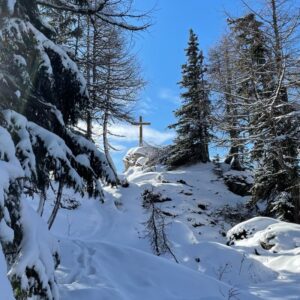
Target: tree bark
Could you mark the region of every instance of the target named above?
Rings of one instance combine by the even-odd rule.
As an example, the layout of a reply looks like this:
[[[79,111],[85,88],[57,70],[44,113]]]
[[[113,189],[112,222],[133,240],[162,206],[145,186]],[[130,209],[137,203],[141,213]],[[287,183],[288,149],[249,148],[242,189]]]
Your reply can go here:
[[[48,226],[49,230],[50,230],[52,226],[57,215],[58,211],[60,207],[62,197],[62,193],[64,184],[64,178],[61,178],[59,182],[59,185],[58,190],[54,207],[48,221]]]

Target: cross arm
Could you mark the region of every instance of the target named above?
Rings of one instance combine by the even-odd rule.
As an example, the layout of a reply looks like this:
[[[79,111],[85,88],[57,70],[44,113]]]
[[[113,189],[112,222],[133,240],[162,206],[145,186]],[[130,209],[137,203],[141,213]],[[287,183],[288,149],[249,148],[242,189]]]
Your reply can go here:
[[[149,122],[133,122],[132,125],[137,125],[135,126],[144,125],[151,125],[151,123]]]

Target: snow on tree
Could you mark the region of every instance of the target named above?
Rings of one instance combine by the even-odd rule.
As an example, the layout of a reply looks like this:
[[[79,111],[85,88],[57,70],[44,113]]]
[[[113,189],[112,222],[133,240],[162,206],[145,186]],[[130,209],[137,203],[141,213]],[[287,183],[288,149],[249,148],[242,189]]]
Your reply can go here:
[[[250,153],[250,161],[255,171],[255,178],[252,190],[252,199],[250,203],[254,206],[259,202],[264,201],[266,209],[263,213],[268,215],[280,217],[287,220],[299,222],[300,201],[299,194],[299,158],[298,154],[299,144],[299,115],[296,104],[299,87],[299,81],[295,76],[295,70],[299,68],[299,50],[295,43],[297,36],[299,16],[290,10],[292,6],[289,0],[266,0],[264,9],[258,13],[246,4],[250,12],[244,16],[234,19],[228,19],[230,30],[226,37],[230,44],[228,50],[224,43],[212,52],[212,76],[214,80],[214,87],[224,96],[219,99],[225,108],[224,115],[227,120],[218,127],[227,132],[231,146],[236,146],[236,152],[241,159],[244,155],[242,148]],[[228,98],[233,101],[228,108]]]
[[[293,28],[286,37],[286,30],[295,23],[295,18],[285,17],[290,14],[285,11],[286,7],[273,0],[268,2],[271,6],[271,15],[268,19],[256,20],[261,17],[252,13],[230,22],[237,41],[237,51],[240,57],[240,65],[241,75],[239,87],[245,100],[241,103],[248,116],[248,123],[245,127],[248,133],[248,142],[252,144],[251,151],[252,159],[255,163],[255,179],[252,191],[252,205],[262,200],[267,203],[267,214],[274,214],[290,221],[299,219],[299,197],[299,165],[297,155],[297,148],[299,144],[299,116],[296,112],[291,89],[297,89],[292,73],[298,61],[294,53],[289,52],[294,35]],[[293,204],[295,209],[290,210]],[[282,201],[286,201],[285,206]]]
[[[113,174],[104,156],[94,145],[71,128],[77,121],[88,97],[86,82],[76,65],[62,47],[56,45],[52,40],[55,33],[51,27],[41,20],[37,1],[16,0],[2,2],[0,8],[0,86],[1,90],[0,101],[0,158],[1,170],[0,193],[0,239],[9,272],[9,276],[16,299],[26,299],[33,296],[37,296],[43,299],[59,299],[54,272],[59,260],[56,244],[42,219],[28,206],[24,197],[25,190],[32,187],[42,194],[38,212],[42,215],[46,192],[50,180],[56,180],[59,184],[56,202],[48,224],[51,228],[60,204],[60,195],[64,186],[70,186],[82,193],[86,191],[91,195],[102,198],[102,190],[100,180],[105,183],[115,184]],[[66,8],[80,8],[80,3],[74,6],[60,2]],[[44,5],[57,5],[57,1],[43,1]],[[83,5],[84,13],[87,8]]]
[[[54,268],[58,261],[57,247],[56,243],[47,229],[46,225],[28,205],[24,200],[22,194],[25,173],[16,155],[16,149],[9,133],[5,128],[0,127],[1,157],[0,210],[0,239],[6,260],[5,271],[8,267],[10,281],[11,281],[16,299],[23,299],[31,295],[36,294],[43,296],[47,299],[58,299],[58,295],[54,273]]]
[[[83,16],[79,17],[69,12],[62,15],[50,10],[45,13],[50,19],[52,25],[58,25],[60,34],[58,38],[60,44],[66,45],[73,54],[86,79],[90,97],[85,109],[83,118],[86,124],[86,137],[92,141],[93,135],[93,123],[99,122],[103,129],[103,149],[107,160],[112,170],[114,170],[116,181],[119,181],[114,165],[109,152],[113,148],[109,142],[109,136],[113,134],[109,130],[109,125],[114,122],[118,121],[133,122],[133,118],[131,113],[138,96],[138,92],[144,85],[136,57],[131,52],[132,45],[132,40],[128,41],[128,37],[122,29],[93,16]],[[112,11],[117,9],[110,7]]]
[[[187,50],[186,48],[187,63],[182,66],[182,78],[180,85],[185,91],[181,94],[182,102],[182,106],[175,111],[175,115],[179,120],[168,128],[174,128],[177,133],[171,152],[171,155],[168,164],[172,166],[177,166],[189,163],[200,162],[207,163],[209,159],[208,143],[210,138],[209,131],[210,102],[208,96],[209,92],[207,83],[205,79],[206,68],[204,65],[204,57],[202,51],[199,51],[198,39],[195,33],[191,29]]]

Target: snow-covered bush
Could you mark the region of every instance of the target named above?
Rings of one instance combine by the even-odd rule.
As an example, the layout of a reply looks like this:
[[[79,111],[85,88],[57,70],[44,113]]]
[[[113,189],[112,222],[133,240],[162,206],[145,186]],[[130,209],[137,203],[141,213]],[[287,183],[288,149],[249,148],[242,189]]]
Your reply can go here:
[[[27,296],[38,295],[43,299],[59,299],[58,290],[54,271],[59,262],[58,247],[56,239],[52,237],[45,223],[27,203],[25,199],[21,203],[21,212],[20,221],[22,225],[22,241],[20,246],[21,250],[18,254],[8,273],[10,279],[14,288],[15,295],[18,299],[24,297],[27,299]]]
[[[0,243],[0,274],[1,292],[1,297],[6,300],[15,300],[13,293],[12,287],[7,277],[6,270],[7,270],[7,266],[3,252],[1,245]]]

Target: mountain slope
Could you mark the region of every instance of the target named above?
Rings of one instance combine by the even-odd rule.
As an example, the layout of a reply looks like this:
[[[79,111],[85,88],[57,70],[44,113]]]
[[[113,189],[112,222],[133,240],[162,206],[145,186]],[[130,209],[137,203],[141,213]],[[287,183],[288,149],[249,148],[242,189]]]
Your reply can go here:
[[[59,240],[61,256],[61,264],[58,269],[57,274],[60,287],[61,299],[66,300],[76,299],[138,300],[142,299],[173,300],[226,299],[284,299],[297,299],[300,292],[299,283],[300,277],[299,273],[289,274],[268,261],[273,254],[256,246],[242,245],[226,246],[226,233],[233,225],[232,215],[247,199],[231,193],[213,171],[213,164],[193,166],[172,171],[167,171],[161,167],[146,171],[135,167],[128,170],[126,174],[129,182],[129,188],[105,188],[105,204],[93,199],[80,199],[69,190],[65,192],[64,198],[77,200],[81,206],[74,210],[60,210],[52,231]],[[150,243],[146,236],[145,223],[149,218],[149,211],[143,208],[143,194],[145,190],[161,195],[162,202],[156,204],[165,214],[166,231],[170,247],[179,264],[175,262],[173,256],[167,253],[157,256],[153,254]],[[283,252],[277,259],[282,266],[286,261]],[[255,255],[255,248],[261,255]]]

